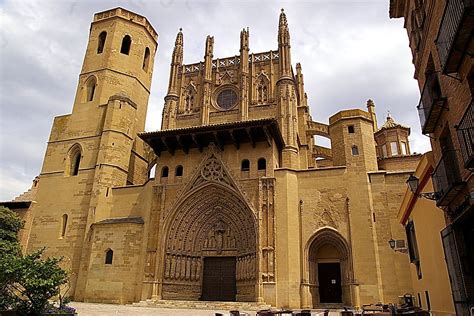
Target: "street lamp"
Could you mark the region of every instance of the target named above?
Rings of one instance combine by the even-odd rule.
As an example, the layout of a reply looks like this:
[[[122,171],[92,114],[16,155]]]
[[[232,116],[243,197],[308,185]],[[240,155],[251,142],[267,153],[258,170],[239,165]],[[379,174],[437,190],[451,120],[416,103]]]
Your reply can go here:
[[[425,198],[431,200],[437,200],[441,197],[439,192],[431,192],[421,193],[417,194],[419,187],[419,179],[415,176],[412,174],[407,180],[406,182],[411,192],[416,195],[420,198]]]
[[[419,179],[417,177],[412,174],[407,180],[406,182],[409,188],[412,193],[416,193],[417,189],[418,191]]]
[[[388,241],[388,242],[391,249],[395,251],[396,252],[407,253],[407,249],[405,248],[398,248],[396,247],[397,241],[392,238]]]
[[[392,237],[389,241],[390,248],[393,250],[394,249],[395,249],[396,242]]]

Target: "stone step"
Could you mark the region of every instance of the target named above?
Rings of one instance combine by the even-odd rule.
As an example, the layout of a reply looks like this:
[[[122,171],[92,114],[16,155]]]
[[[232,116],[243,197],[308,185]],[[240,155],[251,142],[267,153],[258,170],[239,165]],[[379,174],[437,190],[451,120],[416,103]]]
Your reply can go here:
[[[146,299],[148,300],[141,301],[137,303],[133,303],[132,306],[148,307],[171,308],[194,309],[226,310],[243,310],[254,311],[266,309],[270,309],[272,305],[263,304],[259,304],[255,302],[229,302],[207,301],[192,301],[170,300],[160,300]]]

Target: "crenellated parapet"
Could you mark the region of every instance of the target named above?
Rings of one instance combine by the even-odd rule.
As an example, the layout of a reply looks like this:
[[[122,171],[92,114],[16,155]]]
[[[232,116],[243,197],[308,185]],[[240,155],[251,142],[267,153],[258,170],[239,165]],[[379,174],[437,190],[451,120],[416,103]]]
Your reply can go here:
[[[158,38],[158,33],[154,29],[150,22],[143,16],[122,8],[118,7],[113,9],[101,12],[94,14],[94,18],[92,24],[96,22],[111,18],[118,17],[129,21],[133,23],[138,24],[144,27],[156,42]]]

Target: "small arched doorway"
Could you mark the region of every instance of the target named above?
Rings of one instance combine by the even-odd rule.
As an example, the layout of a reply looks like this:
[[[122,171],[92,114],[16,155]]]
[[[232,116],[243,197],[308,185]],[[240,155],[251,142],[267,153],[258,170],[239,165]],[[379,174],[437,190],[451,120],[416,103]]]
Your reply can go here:
[[[352,261],[348,243],[340,233],[331,228],[323,228],[313,235],[308,243],[307,252],[308,263],[307,267],[307,271],[309,278],[310,294],[313,307],[320,307],[326,304],[337,304],[352,305],[351,285],[353,284],[353,274]]]

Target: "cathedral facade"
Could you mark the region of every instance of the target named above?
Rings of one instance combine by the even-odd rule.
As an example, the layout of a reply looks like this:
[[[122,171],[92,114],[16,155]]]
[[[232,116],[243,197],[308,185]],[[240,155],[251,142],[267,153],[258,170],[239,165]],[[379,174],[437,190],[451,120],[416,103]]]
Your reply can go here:
[[[397,220],[397,212],[406,188],[405,182],[416,166],[420,155],[410,155],[408,137],[410,130],[389,118],[380,128],[377,123],[374,103],[369,99],[366,111],[359,109],[342,110],[330,117],[328,124],[312,121],[306,95],[301,64],[292,67],[289,28],[284,11],[279,17],[277,49],[261,53],[249,53],[249,29],[241,30],[239,55],[225,58],[213,58],[214,38],[207,36],[203,62],[183,64],[183,32],[178,32],[172,57],[168,91],[165,99],[161,131],[144,132],[146,115],[158,35],[146,18],[121,8],[94,14],[72,113],[54,119],[41,173],[29,198],[34,201],[25,213],[26,232],[22,239],[27,251],[46,246],[48,254],[65,256],[63,263],[71,272],[71,296],[77,301],[127,303],[145,300],[189,300],[255,302],[279,307],[308,308],[337,304],[356,306],[378,302],[398,302],[398,296],[412,292],[408,256],[401,251],[393,252],[387,241],[395,239],[400,250],[405,247],[405,232]],[[316,145],[315,136],[330,139],[331,148]]]

